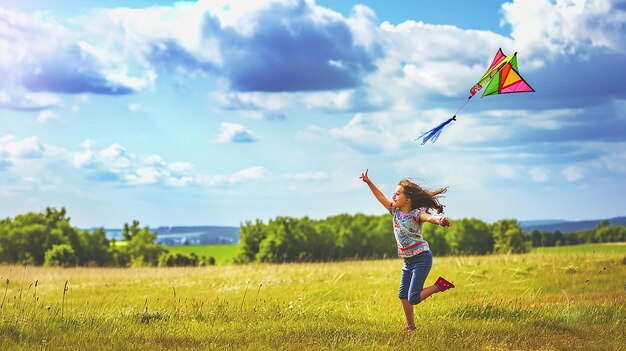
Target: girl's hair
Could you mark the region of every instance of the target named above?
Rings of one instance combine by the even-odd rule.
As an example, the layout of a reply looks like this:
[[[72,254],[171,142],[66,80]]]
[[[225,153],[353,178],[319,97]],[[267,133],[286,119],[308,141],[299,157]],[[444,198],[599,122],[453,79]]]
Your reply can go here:
[[[448,187],[445,187],[433,190],[425,189],[411,181],[408,177],[402,180],[397,184],[403,187],[404,194],[411,199],[411,210],[418,208],[424,208],[430,214],[432,209],[438,213],[442,213],[445,206],[439,203],[439,197],[447,191]]]

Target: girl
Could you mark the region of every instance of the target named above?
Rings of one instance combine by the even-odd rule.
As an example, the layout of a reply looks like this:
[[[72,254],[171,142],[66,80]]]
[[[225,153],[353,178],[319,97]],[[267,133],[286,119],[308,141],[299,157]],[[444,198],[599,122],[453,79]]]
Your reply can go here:
[[[368,169],[360,177],[368,186],[377,199],[393,216],[394,233],[397,243],[399,256],[404,258],[400,284],[399,295],[405,314],[407,325],[406,330],[415,330],[414,315],[414,306],[435,293],[442,292],[455,286],[440,276],[433,285],[424,288],[423,286],[432,266],[432,256],[428,244],[421,235],[421,227],[424,222],[435,224],[445,227],[451,226],[451,222],[444,216],[435,216],[430,213],[434,210],[442,214],[444,206],[439,203],[439,197],[447,191],[447,187],[442,188],[431,191],[422,188],[408,179],[401,179],[390,202],[368,177]]]

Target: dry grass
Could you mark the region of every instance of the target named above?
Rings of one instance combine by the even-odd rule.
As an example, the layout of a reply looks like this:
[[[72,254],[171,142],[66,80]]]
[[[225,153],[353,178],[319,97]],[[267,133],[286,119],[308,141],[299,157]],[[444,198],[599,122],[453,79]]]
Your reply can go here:
[[[272,265],[267,264],[192,268],[137,268],[121,269],[0,266],[0,298],[7,294],[0,312],[0,350],[72,349],[89,350],[236,350],[247,349],[270,350],[393,350],[397,349],[456,350],[626,350],[626,267],[623,253],[604,254],[575,252],[539,253],[513,256],[460,257],[436,258],[428,283],[443,275],[454,281],[458,288],[434,296],[416,307],[417,333],[403,332],[404,318],[396,296],[401,260],[388,260]],[[68,286],[63,306],[64,285],[67,280]]]

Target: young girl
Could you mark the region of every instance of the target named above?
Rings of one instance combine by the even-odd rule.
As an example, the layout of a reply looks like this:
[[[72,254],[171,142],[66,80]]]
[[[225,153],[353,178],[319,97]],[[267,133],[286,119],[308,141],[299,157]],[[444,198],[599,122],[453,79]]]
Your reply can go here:
[[[434,210],[438,213],[442,213],[444,206],[439,203],[439,197],[448,189],[446,187],[430,191],[422,188],[408,179],[401,179],[390,202],[368,177],[368,169],[360,177],[368,186],[377,199],[393,216],[394,233],[397,243],[399,256],[404,258],[404,265],[402,269],[399,294],[403,307],[407,324],[406,330],[415,330],[414,315],[414,306],[434,294],[454,287],[454,285],[440,276],[433,285],[424,288],[424,283],[432,266],[432,254],[427,243],[421,235],[421,227],[424,222],[435,224],[445,227],[451,226],[451,222],[444,216],[436,216],[430,213]]]

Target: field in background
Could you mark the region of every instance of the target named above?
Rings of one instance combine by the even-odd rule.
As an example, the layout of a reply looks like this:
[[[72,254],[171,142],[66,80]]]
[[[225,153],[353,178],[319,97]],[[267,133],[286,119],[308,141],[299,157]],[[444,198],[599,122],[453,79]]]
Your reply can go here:
[[[198,256],[215,257],[217,265],[231,264],[237,252],[238,245],[183,245],[169,246],[166,247],[170,252],[188,254],[194,253]],[[613,253],[617,254],[621,253],[626,255],[626,243],[608,243],[606,244],[588,244],[574,245],[555,247],[535,248],[532,252],[543,253],[560,253],[564,252],[577,253]]]
[[[434,296],[416,307],[417,333],[403,332],[404,318],[396,295],[401,259],[326,263],[229,265],[187,268],[61,268],[0,266],[0,350],[54,350],[69,349],[92,350],[157,350],[174,349],[239,350],[244,349],[277,350],[611,350],[626,350],[626,250],[615,244],[619,252],[589,251],[582,247],[577,251],[544,250],[522,255],[499,255],[476,257],[435,257],[433,269],[426,283],[432,283],[440,274],[453,281],[458,288]]]
[[[571,245],[539,248],[535,248],[534,251],[540,253],[564,253],[568,252],[573,253],[589,253],[606,254],[604,253],[626,254],[626,242],[618,242],[614,243],[590,244]]]
[[[216,261],[216,265],[220,265],[231,264],[236,254],[239,245],[167,245],[163,246],[173,253],[180,253],[188,255],[193,253],[200,257],[204,256],[209,257],[214,257]]]

